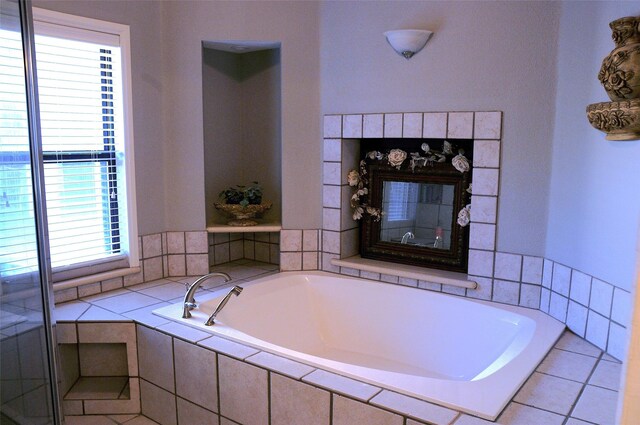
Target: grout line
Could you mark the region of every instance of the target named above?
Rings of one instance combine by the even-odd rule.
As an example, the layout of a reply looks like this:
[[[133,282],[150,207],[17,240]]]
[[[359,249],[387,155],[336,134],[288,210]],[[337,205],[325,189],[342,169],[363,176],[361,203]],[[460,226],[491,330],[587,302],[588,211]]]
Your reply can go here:
[[[219,358],[219,354],[215,351],[211,351],[215,354],[216,376],[216,400],[218,419],[221,424],[222,419],[220,393],[220,375]]]
[[[571,417],[574,411],[576,406],[581,398],[588,383],[595,371],[604,354],[603,350],[592,368],[592,370],[583,384],[574,402],[571,407],[567,416],[567,417]]]
[[[334,407],[334,399],[335,395],[330,391],[329,392],[329,425],[333,425]]]
[[[272,396],[271,385],[272,381],[271,376],[271,371],[267,369],[264,370],[267,372],[267,416],[268,424],[271,425],[272,421]]]
[[[583,352],[576,351],[566,348],[562,348],[554,346],[553,349],[556,349],[561,351],[568,352],[581,355],[586,356],[590,358],[599,358],[599,355],[597,356],[592,355],[583,353]],[[600,351],[602,352],[603,351],[599,348],[594,346],[596,348]],[[584,340],[585,339],[577,335],[580,338]],[[608,360],[603,360],[606,361]]]
[[[586,382],[579,380],[569,378],[562,376],[555,375],[549,372],[544,372],[537,369],[536,368],[535,373],[538,373],[542,375],[549,376],[560,379],[580,384],[584,385],[587,383]],[[598,362],[594,363],[597,365]],[[587,380],[588,382],[588,377]]]
[[[567,415],[543,408],[533,405],[521,402],[517,402],[512,400],[512,401],[508,403],[507,407],[502,411],[500,415],[496,420],[500,420],[502,415],[505,413],[506,409],[509,405],[514,404],[527,407],[545,412],[551,413],[565,418],[566,419],[568,415]]]

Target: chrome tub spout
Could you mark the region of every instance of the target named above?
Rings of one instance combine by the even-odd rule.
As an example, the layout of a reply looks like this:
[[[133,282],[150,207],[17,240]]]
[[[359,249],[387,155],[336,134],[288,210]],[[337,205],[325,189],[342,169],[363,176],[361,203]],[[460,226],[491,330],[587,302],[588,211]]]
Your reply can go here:
[[[401,240],[401,244],[407,244],[408,240],[409,239],[413,239],[415,238],[414,234],[410,231],[407,231],[403,236]]]
[[[191,310],[197,307],[194,296],[195,293],[202,283],[209,279],[213,277],[222,277],[226,283],[232,279],[228,274],[221,272],[213,272],[199,278],[191,284],[188,288],[184,298],[183,307],[183,313],[182,318],[190,318],[191,316],[190,310]]]
[[[220,302],[215,310],[208,319],[205,323],[206,326],[211,326],[215,324],[215,319],[217,315],[225,306],[233,294],[234,295],[239,296],[242,291],[244,289],[238,286],[234,286]]]

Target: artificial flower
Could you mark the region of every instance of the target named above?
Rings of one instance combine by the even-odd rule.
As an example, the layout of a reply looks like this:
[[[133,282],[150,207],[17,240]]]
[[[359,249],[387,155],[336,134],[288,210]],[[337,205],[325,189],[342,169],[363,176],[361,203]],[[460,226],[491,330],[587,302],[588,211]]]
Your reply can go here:
[[[463,173],[469,171],[470,167],[470,165],[468,161],[464,155],[460,154],[459,154],[452,158],[452,165],[459,171]]]
[[[357,170],[350,170],[348,174],[347,179],[349,186],[356,186],[360,183],[360,178],[359,174]]]
[[[390,165],[395,167],[399,169],[401,165],[407,157],[407,156],[406,152],[400,149],[393,149],[389,152],[388,157],[388,161]]]
[[[362,207],[358,207],[354,209],[353,216],[352,216],[354,220],[358,220],[361,219],[364,212],[363,208]]]
[[[443,153],[445,154],[452,155],[453,153],[452,148],[452,144],[445,140],[443,144]]]
[[[459,211],[457,219],[457,223],[462,227],[464,227],[468,225],[470,221],[470,211],[471,205],[469,204],[463,208]]]

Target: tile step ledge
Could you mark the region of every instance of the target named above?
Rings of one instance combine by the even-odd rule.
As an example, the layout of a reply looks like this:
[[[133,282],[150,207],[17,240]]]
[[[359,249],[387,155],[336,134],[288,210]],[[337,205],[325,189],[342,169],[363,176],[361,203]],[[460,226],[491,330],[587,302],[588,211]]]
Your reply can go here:
[[[107,377],[89,376],[91,377],[80,376],[79,378],[64,397],[64,400],[129,400],[130,398],[128,387],[129,377]]]
[[[342,259],[332,259],[331,264],[335,266],[345,267],[359,270],[396,276],[420,280],[435,283],[471,289],[476,289],[478,283],[469,279],[468,275],[461,273],[420,267],[409,265],[404,265],[369,259],[365,259],[358,255]]]

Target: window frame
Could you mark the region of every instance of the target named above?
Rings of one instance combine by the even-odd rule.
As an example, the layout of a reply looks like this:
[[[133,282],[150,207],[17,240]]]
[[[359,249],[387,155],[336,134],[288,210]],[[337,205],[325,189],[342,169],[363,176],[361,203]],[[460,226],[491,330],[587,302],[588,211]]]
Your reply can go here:
[[[124,203],[127,219],[120,222],[120,247],[121,255],[114,258],[106,258],[53,268],[54,287],[69,287],[138,272],[139,268],[138,236],[136,198],[132,101],[130,29],[127,25],[73,15],[39,8],[33,8],[33,14],[35,34],[90,42],[110,44],[119,46],[122,76],[122,121],[123,127],[120,131],[123,138],[124,152],[124,170],[118,172],[117,184],[119,189],[119,203]],[[47,161],[47,153],[43,153],[43,160]],[[126,196],[120,196],[123,192]]]

